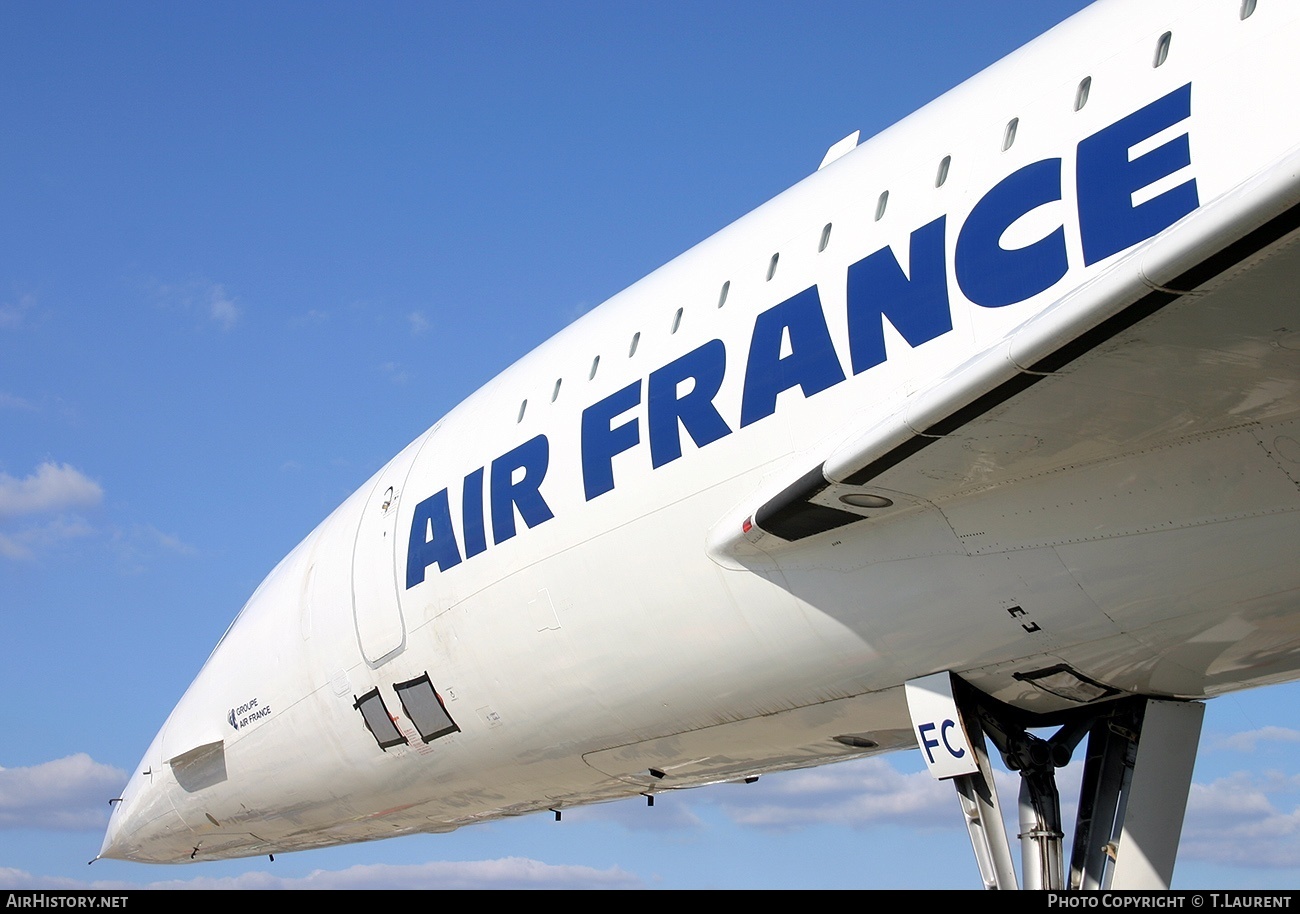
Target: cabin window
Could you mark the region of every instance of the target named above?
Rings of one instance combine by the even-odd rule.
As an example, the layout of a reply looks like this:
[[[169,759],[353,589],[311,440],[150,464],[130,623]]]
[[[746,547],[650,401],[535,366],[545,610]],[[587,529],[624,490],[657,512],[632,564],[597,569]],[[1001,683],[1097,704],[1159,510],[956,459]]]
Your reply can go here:
[[[555,402],[557,400],[560,390],[562,382],[562,378],[558,378],[555,383],[551,399],[551,402]]]
[[[822,231],[818,249],[819,253],[825,250],[828,244],[832,228],[832,223],[827,223],[824,227]]]
[[[638,347],[641,334],[638,330],[632,338],[629,349],[628,356],[630,359],[634,355]]]
[[[593,358],[589,374],[589,381],[594,379],[597,372],[600,360],[600,356],[598,355]]]
[[[766,281],[771,281],[776,271],[779,258],[779,252],[773,254],[770,260],[766,276]]]
[[[401,735],[388,712],[377,687],[359,698],[354,695],[354,708],[359,710],[368,729],[373,735],[381,749],[387,750],[387,748],[406,742],[405,738]]]
[[[442,700],[432,685],[429,675],[426,673],[416,679],[393,685],[405,713],[417,730],[425,743],[460,730],[448,713]]]
[[[875,213],[875,221],[880,221],[885,213],[888,202],[889,195],[889,191],[885,190],[879,197]]]
[[[1074,104],[1074,110],[1079,111],[1086,105],[1089,96],[1092,79],[1089,75],[1083,79],[1079,84],[1077,88]]]
[[[1243,0],[1240,11],[1240,18],[1244,20],[1250,17],[1256,9],[1256,0]]]
[[[673,320],[670,333],[675,334],[679,329],[684,310],[683,308],[679,307],[676,312]]]
[[[1158,40],[1155,55],[1153,61],[1153,67],[1159,68],[1167,59],[1172,33],[1168,31],[1161,35]]]
[[[527,403],[527,399],[524,399],[521,403],[518,413],[517,418],[517,424],[522,422],[526,411]]]
[[[1005,127],[1002,148],[1004,152],[1010,149],[1015,141],[1018,129],[1019,118],[1017,117],[1011,119]]]
[[[725,281],[722,286],[717,306],[718,308],[722,308],[726,301],[728,296],[730,284],[730,281]]]
[[[951,156],[949,155],[943,158],[939,165],[935,181],[935,188],[943,186],[947,179],[951,163]]]

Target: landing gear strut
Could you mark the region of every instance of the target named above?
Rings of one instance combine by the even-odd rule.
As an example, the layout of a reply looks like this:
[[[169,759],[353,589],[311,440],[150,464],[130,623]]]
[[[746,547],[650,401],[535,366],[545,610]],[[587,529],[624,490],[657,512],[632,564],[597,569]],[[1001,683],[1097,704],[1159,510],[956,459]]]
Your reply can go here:
[[[1017,880],[985,744],[986,735],[1000,752],[1007,767],[1020,774],[1019,818],[1022,874],[1027,890],[1168,889],[1171,880],[1205,705],[1131,696],[1070,715],[1054,734],[1045,740],[1027,731],[1037,725],[1020,712],[994,701],[953,676],[951,694],[977,769],[953,778],[985,888],[1017,889]],[[1063,857],[1063,830],[1055,772],[1066,765],[1086,735],[1087,745],[1067,881]],[[914,720],[921,742],[935,726]],[[955,755],[963,754],[945,741],[941,743]]]

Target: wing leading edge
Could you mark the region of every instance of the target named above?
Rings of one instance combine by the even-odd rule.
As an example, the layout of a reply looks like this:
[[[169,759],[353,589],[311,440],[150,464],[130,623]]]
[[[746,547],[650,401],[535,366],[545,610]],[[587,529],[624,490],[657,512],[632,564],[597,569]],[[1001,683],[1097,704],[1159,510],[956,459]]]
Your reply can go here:
[[[909,400],[905,407],[844,442],[813,467],[793,470],[731,512],[714,528],[709,551],[726,563],[777,554],[790,544],[858,523],[887,521],[891,510],[849,503],[893,500],[900,493],[938,504],[1130,452],[1248,427],[1270,427],[1300,418],[1300,365],[1290,321],[1294,277],[1300,274],[1300,249],[1294,236],[1300,225],[1300,154],[1292,154],[1247,184],[1202,207],[1054,303],[1003,340]]]

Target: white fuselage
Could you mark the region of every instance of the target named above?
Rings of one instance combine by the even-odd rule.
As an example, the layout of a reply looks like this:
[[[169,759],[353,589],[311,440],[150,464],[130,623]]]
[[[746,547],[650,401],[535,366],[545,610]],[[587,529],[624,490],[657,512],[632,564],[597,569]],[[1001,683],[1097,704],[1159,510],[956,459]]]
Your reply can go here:
[[[245,606],[150,747],[116,811],[101,855],[162,862],[239,856],[452,828],[490,818],[724,780],[914,745],[901,686],[911,678],[951,669],[994,696],[1030,711],[1057,712],[1071,703],[1013,676],[1062,664],[1113,692],[1193,698],[1300,676],[1300,449],[1297,342],[1274,318],[1295,255],[1276,249],[1243,280],[1225,277],[1071,363],[1003,412],[980,412],[983,432],[943,434],[920,465],[898,461],[867,480],[852,475],[948,415],[946,392],[996,384],[1036,362],[1197,262],[1239,226],[1261,224],[1300,200],[1291,157],[1300,138],[1289,90],[1300,83],[1298,7],[1267,1],[1243,21],[1238,0],[1109,2],[1092,7],[824,168],[589,313],[501,374],[398,455],[281,562]],[[831,484],[822,500],[856,492],[889,498],[883,509],[839,507],[867,518],[794,539],[744,527],[762,505],[819,466]],[[427,676],[456,729],[425,742],[392,687]],[[942,286],[946,308],[909,318],[870,297],[875,289],[917,288],[923,273]],[[382,748],[357,704],[376,687],[402,741]],[[1151,152],[1146,178],[1112,159],[1119,141],[1129,163]],[[1256,283],[1259,308],[1236,307]]]

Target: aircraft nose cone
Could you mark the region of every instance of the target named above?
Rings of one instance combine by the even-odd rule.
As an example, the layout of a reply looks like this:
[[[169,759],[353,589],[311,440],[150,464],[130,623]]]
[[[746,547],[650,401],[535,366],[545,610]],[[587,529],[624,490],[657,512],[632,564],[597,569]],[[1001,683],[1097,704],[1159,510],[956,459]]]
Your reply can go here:
[[[135,803],[128,803],[126,797],[139,794],[138,782],[140,775],[133,776],[121,798],[112,802],[112,812],[101,847],[96,857],[127,860],[132,859],[129,853],[132,843],[129,837],[139,830],[132,813]]]
[[[157,738],[122,792],[121,800],[113,803],[113,808],[100,851],[96,857],[141,862],[176,862],[187,855],[191,845],[189,829],[174,808],[168,793],[169,773],[159,759],[159,742]]]
[[[120,800],[113,803],[113,809],[98,857],[125,860],[139,860],[141,853],[149,842],[145,827],[154,816],[146,815],[146,810],[156,805],[150,795],[157,792],[149,790],[150,771],[146,768],[146,773],[136,773],[131,779]]]
[[[127,859],[123,855],[122,833],[124,817],[118,808],[123,804],[119,801],[114,805],[102,844],[96,858]]]

